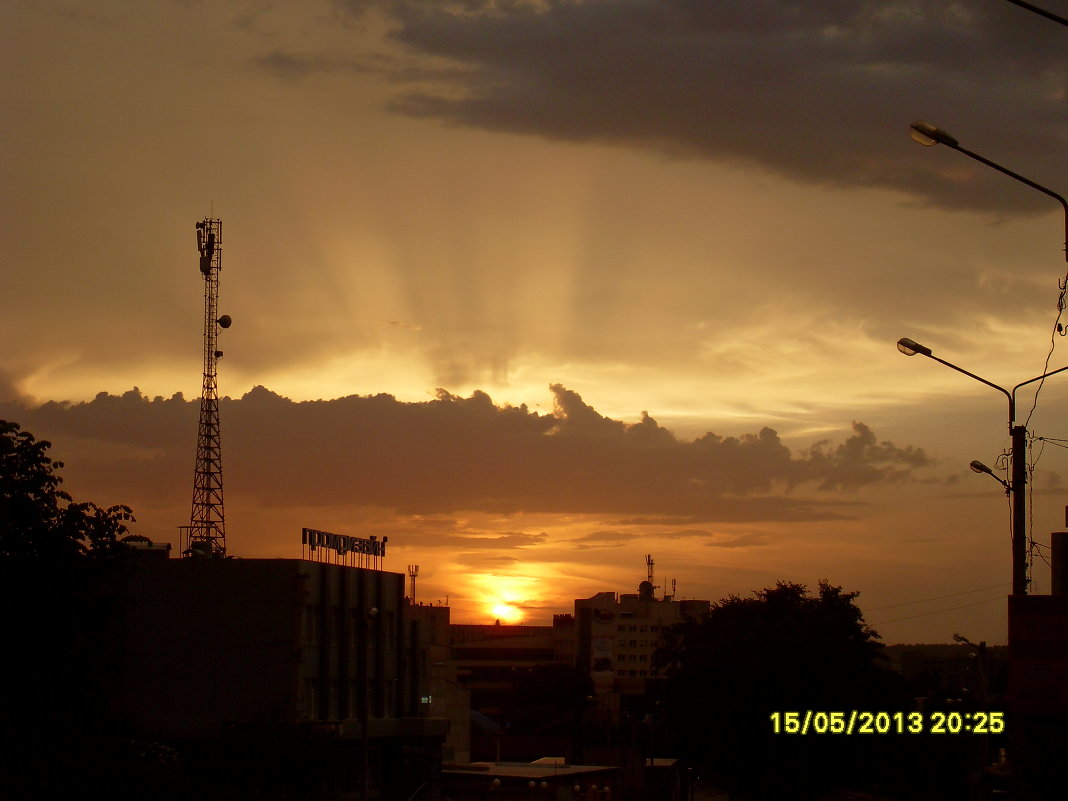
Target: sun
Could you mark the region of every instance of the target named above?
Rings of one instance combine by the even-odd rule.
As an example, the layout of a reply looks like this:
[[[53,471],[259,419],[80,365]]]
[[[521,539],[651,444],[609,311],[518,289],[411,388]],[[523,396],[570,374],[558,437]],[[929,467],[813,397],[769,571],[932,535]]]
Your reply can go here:
[[[504,623],[512,624],[517,623],[523,619],[524,615],[523,611],[517,607],[507,602],[499,602],[491,606],[490,611],[494,617]]]
[[[472,599],[481,610],[482,615],[498,620],[503,624],[514,624],[522,622],[528,615],[528,610],[532,608],[532,595],[536,596],[536,587],[540,580],[531,576],[502,575],[491,573],[475,573],[469,577],[472,587]],[[534,601],[534,609],[539,605]]]

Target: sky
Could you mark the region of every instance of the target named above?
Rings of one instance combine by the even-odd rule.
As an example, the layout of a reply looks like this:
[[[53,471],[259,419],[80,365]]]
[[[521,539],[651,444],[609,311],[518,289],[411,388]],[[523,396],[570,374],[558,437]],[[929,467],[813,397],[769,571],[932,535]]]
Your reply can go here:
[[[1005,641],[1010,565],[1008,502],[999,484],[967,467],[976,458],[1003,472],[1008,439],[1006,397],[923,356],[905,358],[894,345],[904,335],[930,346],[938,356],[1005,388],[1068,364],[1066,340],[1055,332],[1065,275],[1064,212],[1054,200],[944,146],[923,148],[909,138],[909,123],[922,118],[948,131],[966,147],[1064,195],[1068,61],[1064,28],[1001,0],[739,0],[173,1],[41,0],[0,6],[3,313],[0,317],[0,416],[49,441],[74,498],[133,507],[136,533],[177,544],[177,526],[188,523],[201,377],[203,292],[193,223],[209,215],[224,220],[220,307],[235,323],[220,334],[219,384],[229,553],[244,557],[299,557],[301,526],[357,536],[389,536],[386,570],[418,564],[417,601],[450,603],[454,622],[543,622],[599,591],[634,592],[652,554],[660,593],[714,600],[787,581],[843,585],[885,642]],[[1034,437],[1028,460],[1034,591],[1049,592],[1048,535],[1068,525],[1067,373],[1021,389],[1018,416]],[[1044,8],[1068,16],[1066,0],[1046,0]]]

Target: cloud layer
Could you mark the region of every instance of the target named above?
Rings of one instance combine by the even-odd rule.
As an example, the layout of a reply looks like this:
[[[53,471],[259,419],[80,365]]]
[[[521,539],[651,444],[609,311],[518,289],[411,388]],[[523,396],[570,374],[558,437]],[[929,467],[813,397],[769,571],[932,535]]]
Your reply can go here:
[[[260,60],[263,67],[290,76],[343,69],[385,71],[408,86],[392,104],[401,113],[486,129],[649,148],[674,155],[758,165],[796,181],[846,187],[878,187],[903,191],[925,202],[957,208],[1041,211],[1048,204],[1030,191],[1006,191],[1005,179],[957,154],[926,154],[908,141],[907,124],[923,116],[982,147],[988,156],[1038,180],[1055,180],[1047,158],[1068,146],[1064,114],[1068,76],[1062,30],[1005,3],[948,3],[937,0],[839,0],[815,3],[798,0],[588,0],[424,2],[341,2],[353,17],[374,8],[390,20],[393,38],[414,55],[431,57],[434,68],[361,56],[348,62],[324,59],[320,54],[274,50]],[[1027,120],[1026,136],[1020,136],[1019,120]]]
[[[554,411],[546,415],[532,412],[525,407],[498,406],[482,391],[465,399],[439,390],[436,400],[405,404],[386,394],[295,403],[258,386],[240,399],[221,402],[227,490],[264,507],[369,506],[392,508],[405,515],[449,514],[464,511],[495,513],[581,513],[666,516],[693,521],[808,520],[842,516],[840,493],[875,484],[902,480],[930,462],[922,450],[880,442],[863,423],[853,423],[854,434],[839,444],[824,442],[794,454],[771,428],[737,438],[709,434],[683,442],[645,413],[639,423],[628,424],[602,416],[573,391],[553,384]],[[50,403],[33,409],[14,403],[0,405],[0,412],[35,434],[55,439],[59,458],[74,453],[79,476],[92,476],[147,500],[184,493],[188,479],[198,403],[181,397],[147,399],[135,389],[120,397],[101,394],[87,404]],[[452,545],[476,549],[537,544],[545,535],[506,532],[488,542],[459,538]],[[794,488],[835,492],[834,497],[792,494]]]

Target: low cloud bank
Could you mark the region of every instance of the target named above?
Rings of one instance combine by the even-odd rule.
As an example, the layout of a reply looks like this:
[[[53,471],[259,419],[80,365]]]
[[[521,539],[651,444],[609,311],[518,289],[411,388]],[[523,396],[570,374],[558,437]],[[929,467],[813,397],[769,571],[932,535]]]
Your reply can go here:
[[[224,399],[220,404],[227,494],[264,507],[377,506],[408,515],[449,514],[464,510],[494,513],[578,513],[659,516],[680,521],[786,521],[839,517],[850,501],[841,496],[869,485],[903,481],[931,462],[922,450],[879,441],[866,424],[853,423],[853,434],[840,443],[824,442],[793,453],[770,427],[735,438],[708,433],[692,441],[682,441],[644,412],[639,423],[625,423],[602,416],[573,391],[553,384],[554,411],[543,415],[524,407],[498,406],[482,391],[463,399],[439,389],[436,399],[419,403],[400,402],[388,394],[296,403],[258,386],[239,399]],[[53,454],[69,464],[65,471],[100,502],[163,505],[185,502],[192,475],[198,402],[181,397],[147,399],[135,389],[119,397],[102,393],[86,403],[49,403],[34,408],[15,401],[0,403],[0,415],[55,443]],[[528,544],[529,534],[513,534],[498,542],[464,542],[467,548]]]

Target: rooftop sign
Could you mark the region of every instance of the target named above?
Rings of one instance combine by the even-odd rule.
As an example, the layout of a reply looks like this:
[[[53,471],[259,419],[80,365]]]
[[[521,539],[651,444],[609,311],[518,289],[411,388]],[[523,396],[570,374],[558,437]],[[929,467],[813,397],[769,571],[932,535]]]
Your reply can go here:
[[[382,560],[385,555],[388,537],[383,537],[380,541],[374,534],[368,539],[337,534],[309,528],[302,528],[302,557],[317,561],[376,569],[382,569]]]

